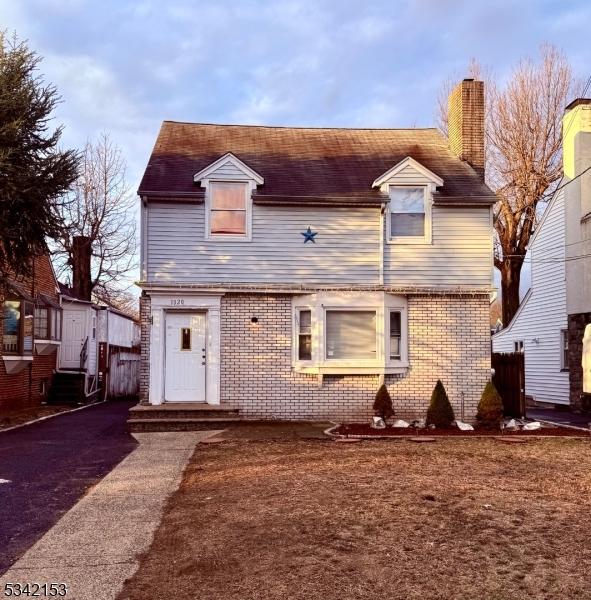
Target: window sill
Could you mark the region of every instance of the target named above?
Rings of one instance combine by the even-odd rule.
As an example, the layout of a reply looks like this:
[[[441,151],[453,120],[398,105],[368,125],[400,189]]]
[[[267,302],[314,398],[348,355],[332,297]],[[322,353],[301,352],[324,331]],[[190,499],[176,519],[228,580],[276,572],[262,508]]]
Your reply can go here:
[[[405,374],[409,368],[408,364],[403,364],[392,366],[377,365],[369,366],[328,365],[321,365],[301,364],[297,363],[292,366],[295,372],[306,374],[327,375],[370,375]]]
[[[2,358],[4,362],[6,373],[9,375],[18,373],[25,369],[28,365],[32,363],[33,359],[33,355],[3,355]]]
[[[56,351],[59,346],[61,345],[61,341],[57,340],[34,339],[36,353],[39,355],[48,355]]]
[[[406,239],[387,239],[386,242],[389,245],[432,245],[432,240],[427,238],[408,238]]]
[[[223,235],[210,234],[205,237],[205,241],[214,242],[222,242],[245,243],[252,242],[252,238],[250,235],[246,236]]]

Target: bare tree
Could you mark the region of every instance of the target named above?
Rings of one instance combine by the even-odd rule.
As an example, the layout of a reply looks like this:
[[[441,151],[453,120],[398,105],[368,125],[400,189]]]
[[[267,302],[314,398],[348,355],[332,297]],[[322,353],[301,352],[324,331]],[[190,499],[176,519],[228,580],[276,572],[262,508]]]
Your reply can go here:
[[[78,286],[83,290],[82,295],[90,297],[91,293],[98,299],[113,303],[119,298],[127,299],[127,292],[133,283],[129,281],[130,274],[137,267],[136,252],[136,216],[134,208],[134,198],[126,181],[126,164],[120,149],[110,138],[108,134],[102,133],[96,142],[88,142],[83,150],[79,176],[75,184],[70,202],[63,206],[62,215],[65,225],[63,234],[54,253],[57,257],[58,275],[71,274],[71,281],[76,279],[73,269],[80,259],[80,241],[90,254],[90,269],[81,269],[83,282]]]
[[[506,325],[510,322],[518,308],[521,270],[528,244],[537,224],[539,208],[556,186],[562,174],[561,122],[565,106],[581,85],[573,79],[570,65],[566,57],[551,45],[543,45],[538,63],[528,58],[519,62],[505,85],[496,85],[489,72],[482,69],[473,61],[470,68],[471,74],[483,77],[486,83],[485,129],[486,133],[486,182],[497,195],[498,201],[494,208],[495,246],[494,263],[501,275],[502,321]],[[442,97],[444,89],[438,103],[437,115],[440,127],[446,132],[447,117],[443,110]]]

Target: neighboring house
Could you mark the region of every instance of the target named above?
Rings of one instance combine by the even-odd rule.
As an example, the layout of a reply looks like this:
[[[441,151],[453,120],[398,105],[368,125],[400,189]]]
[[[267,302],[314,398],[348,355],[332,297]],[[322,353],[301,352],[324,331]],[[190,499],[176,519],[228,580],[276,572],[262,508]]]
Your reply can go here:
[[[101,398],[137,395],[139,387],[139,324],[131,317],[115,309],[82,299],[69,287],[60,283],[63,311],[63,333],[58,365],[58,372],[51,398],[56,402],[65,401],[91,401]]]
[[[34,258],[32,276],[24,279],[15,279],[9,283],[6,295],[2,299],[2,311],[0,323],[0,413],[8,411],[34,407],[45,401],[49,392],[56,367],[57,348],[59,348],[61,337],[61,319],[62,313],[56,278],[48,254]]]
[[[531,286],[521,303],[517,312],[507,327],[492,337],[494,352],[523,352],[525,367],[525,394],[536,402],[569,405],[568,341],[567,328],[565,265],[565,189],[557,192],[548,204],[535,233],[531,239],[525,260],[531,263]]]
[[[567,106],[563,123],[564,139],[563,143],[566,217],[566,299],[568,318],[568,332],[570,383],[570,401],[573,408],[591,410],[591,99],[578,99]]]
[[[450,96],[450,142],[435,129],[338,129],[163,123],[140,187],[142,232],[142,350],[141,403],[182,408],[187,401],[238,409],[242,418],[355,419],[370,416],[375,393],[382,380],[388,385],[399,417],[424,417],[436,379],[442,380],[459,417],[463,400],[466,419],[473,419],[483,387],[490,376],[489,298],[492,284],[492,205],[496,198],[484,183],[483,83],[465,79]]]
[[[532,260],[532,286],[508,327],[493,337],[493,348],[495,352],[521,351],[525,353],[525,373],[526,393],[536,401],[571,406],[574,410],[591,407],[591,99],[578,99],[567,106],[563,121],[563,166],[564,176],[531,241],[526,260]],[[584,373],[588,374],[588,390],[584,389]]]

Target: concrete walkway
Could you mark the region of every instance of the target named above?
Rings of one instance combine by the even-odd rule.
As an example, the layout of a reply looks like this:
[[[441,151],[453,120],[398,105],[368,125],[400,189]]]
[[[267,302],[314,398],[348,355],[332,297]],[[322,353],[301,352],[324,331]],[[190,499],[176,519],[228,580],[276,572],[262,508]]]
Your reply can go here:
[[[39,583],[62,582],[68,585],[68,600],[104,600],[116,598],[125,580],[134,574],[138,566],[137,555],[148,550],[155,530],[160,522],[166,499],[179,487],[184,469],[198,442],[219,432],[215,431],[150,433],[135,434],[140,445],[99,483],[0,578],[0,591],[6,583],[21,582],[35,582]]]

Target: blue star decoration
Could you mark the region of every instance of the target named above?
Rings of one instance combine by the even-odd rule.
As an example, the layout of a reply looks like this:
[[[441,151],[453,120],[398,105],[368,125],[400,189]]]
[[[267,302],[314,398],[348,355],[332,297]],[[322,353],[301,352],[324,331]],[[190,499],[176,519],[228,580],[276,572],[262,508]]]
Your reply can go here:
[[[314,239],[318,232],[312,232],[311,228],[309,226],[305,232],[301,232],[301,235],[304,236],[304,244],[310,241],[315,244],[315,239]]]

